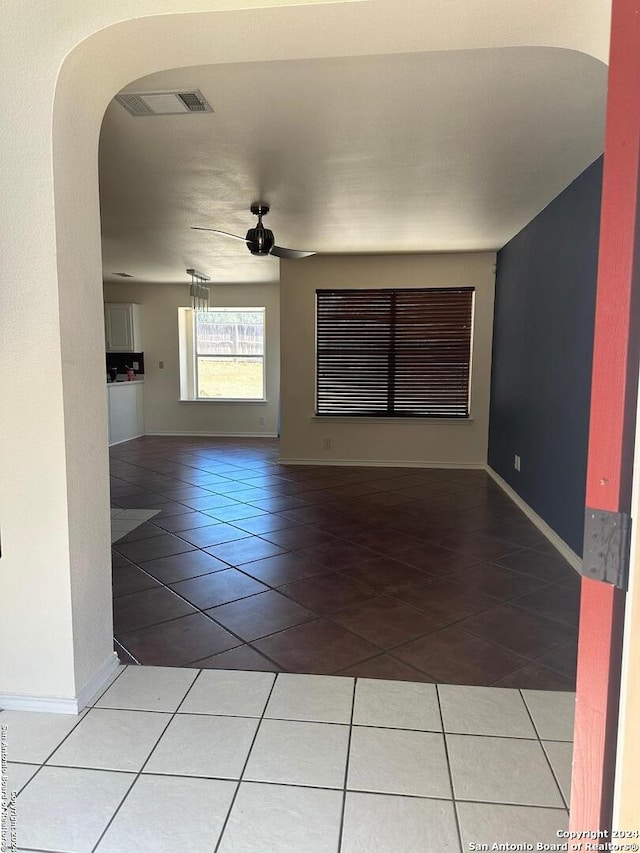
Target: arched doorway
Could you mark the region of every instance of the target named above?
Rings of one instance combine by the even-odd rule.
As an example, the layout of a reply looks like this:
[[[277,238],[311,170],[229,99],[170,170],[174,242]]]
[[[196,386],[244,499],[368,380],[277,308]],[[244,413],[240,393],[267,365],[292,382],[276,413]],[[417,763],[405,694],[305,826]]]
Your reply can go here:
[[[24,118],[12,109],[6,127],[10,157],[8,229],[13,238],[7,261],[7,310],[3,312],[3,341],[9,366],[8,396],[14,402],[5,415],[6,469],[11,486],[4,504],[3,558],[9,617],[3,629],[3,647],[7,656],[3,694],[38,705],[43,696],[50,709],[74,710],[113,667],[109,610],[105,405],[97,378],[102,375],[101,338],[100,257],[97,193],[97,145],[100,123],[108,100],[127,82],[157,69],[217,61],[420,50],[451,47],[451,38],[443,18],[421,31],[408,27],[391,3],[302,4],[248,11],[196,9],[196,15],[168,3],[165,15],[119,21],[115,18],[75,21],[66,28],[58,22],[30,20],[16,7],[34,32],[42,34],[41,60],[28,65],[10,53],[8,80],[17,82],[20,71],[35,93],[32,134],[23,134]],[[472,21],[462,47],[535,42],[559,45],[604,57],[607,49],[606,12],[595,8],[587,32],[576,34],[575,20],[586,20],[584,8],[548,24],[523,19],[505,33],[499,8],[479,19],[469,3],[467,20]],[[420,5],[407,3],[406,14],[419,16]],[[45,31],[58,27],[55,38]],[[32,515],[25,523],[25,506]]]

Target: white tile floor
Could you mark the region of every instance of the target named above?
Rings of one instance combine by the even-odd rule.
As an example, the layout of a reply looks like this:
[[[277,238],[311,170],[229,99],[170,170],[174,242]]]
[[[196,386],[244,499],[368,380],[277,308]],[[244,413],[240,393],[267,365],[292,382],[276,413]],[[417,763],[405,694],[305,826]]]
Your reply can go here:
[[[9,790],[16,790],[17,850],[76,853],[303,853],[460,853],[473,844],[554,842],[558,830],[567,829],[574,694],[299,675],[151,667],[121,667],[110,688],[80,717],[0,711],[0,724],[7,726]]]

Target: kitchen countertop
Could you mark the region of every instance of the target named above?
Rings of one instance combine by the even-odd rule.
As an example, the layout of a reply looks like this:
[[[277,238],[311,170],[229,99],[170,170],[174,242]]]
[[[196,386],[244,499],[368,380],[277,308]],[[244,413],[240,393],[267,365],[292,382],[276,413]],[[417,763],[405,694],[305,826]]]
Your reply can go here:
[[[106,383],[109,388],[116,386],[127,386],[137,384],[144,384],[144,379],[136,379],[131,381],[125,380],[113,382],[108,382]]]

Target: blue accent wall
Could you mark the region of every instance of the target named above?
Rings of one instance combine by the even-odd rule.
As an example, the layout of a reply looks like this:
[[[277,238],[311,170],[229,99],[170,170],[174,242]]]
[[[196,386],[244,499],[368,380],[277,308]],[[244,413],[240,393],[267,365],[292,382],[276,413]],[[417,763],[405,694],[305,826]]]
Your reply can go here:
[[[602,174],[602,158],[597,159],[498,253],[493,349],[488,460],[491,467],[580,555],[582,549],[591,375]],[[521,472],[514,470],[514,454],[521,456]]]

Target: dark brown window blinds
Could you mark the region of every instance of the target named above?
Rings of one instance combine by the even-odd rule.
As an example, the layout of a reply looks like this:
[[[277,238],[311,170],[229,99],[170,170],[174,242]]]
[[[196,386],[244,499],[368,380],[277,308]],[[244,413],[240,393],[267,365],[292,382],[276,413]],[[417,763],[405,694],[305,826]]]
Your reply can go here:
[[[408,417],[468,417],[471,346],[474,288],[448,288],[444,289],[361,289],[317,290],[317,414],[335,416]]]

